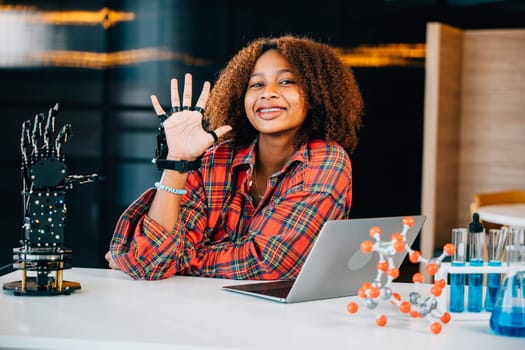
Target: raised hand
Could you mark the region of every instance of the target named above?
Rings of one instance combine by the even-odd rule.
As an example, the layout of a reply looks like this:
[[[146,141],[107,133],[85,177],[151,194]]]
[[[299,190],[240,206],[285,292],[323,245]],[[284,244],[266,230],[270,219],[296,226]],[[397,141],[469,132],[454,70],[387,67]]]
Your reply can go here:
[[[201,156],[204,152],[220,138],[232,129],[230,126],[222,126],[214,130],[209,131],[204,129],[202,122],[204,110],[210,93],[210,83],[205,81],[200,95],[194,107],[192,107],[192,78],[191,74],[186,74],[182,99],[182,107],[180,102],[177,79],[171,79],[171,102],[172,108],[168,116],[161,106],[156,96],[151,96],[152,104],[157,115],[161,120],[165,131],[166,141],[168,148],[167,159],[174,160],[194,160]]]

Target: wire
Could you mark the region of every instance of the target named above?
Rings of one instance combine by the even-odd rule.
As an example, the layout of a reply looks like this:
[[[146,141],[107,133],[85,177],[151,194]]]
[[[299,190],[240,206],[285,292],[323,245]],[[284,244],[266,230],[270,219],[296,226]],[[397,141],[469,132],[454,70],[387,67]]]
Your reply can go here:
[[[6,270],[12,267],[13,265],[13,263],[10,263],[6,265],[0,267],[0,275],[2,275],[2,271],[5,270]]]

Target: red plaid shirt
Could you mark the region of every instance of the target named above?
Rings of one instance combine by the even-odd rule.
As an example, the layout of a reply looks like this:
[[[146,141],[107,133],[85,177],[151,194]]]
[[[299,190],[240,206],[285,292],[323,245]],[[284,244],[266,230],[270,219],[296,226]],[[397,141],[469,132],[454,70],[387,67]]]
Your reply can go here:
[[[208,150],[203,157],[201,169],[190,172],[185,188],[188,193],[182,196],[179,220],[170,233],[147,215],[155,190],[149,189],[127,208],[117,223],[110,247],[111,256],[122,270],[135,278],[152,279],[162,279],[177,274],[182,274],[235,279],[288,279],[296,277],[322,225],[328,220],[348,218],[352,197],[351,163],[347,153],[337,144],[316,140],[304,145],[294,154],[280,171],[271,176],[269,190],[256,209],[249,194],[252,171],[255,163],[255,142],[249,146],[235,150],[232,143],[228,141]]]

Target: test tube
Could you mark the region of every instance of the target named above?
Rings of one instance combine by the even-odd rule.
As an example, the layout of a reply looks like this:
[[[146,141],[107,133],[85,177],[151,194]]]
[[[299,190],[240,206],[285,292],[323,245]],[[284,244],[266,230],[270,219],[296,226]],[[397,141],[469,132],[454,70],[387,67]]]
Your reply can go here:
[[[507,238],[508,228],[505,227],[501,229],[490,229],[488,236],[488,266],[502,266],[502,258]],[[501,283],[501,273],[489,273],[487,276],[487,291],[485,297],[485,309],[492,312]]]
[[[511,227],[509,228],[508,229],[508,241],[507,245],[512,246],[520,246],[525,245],[525,233],[524,229],[519,228],[515,227]]]
[[[461,273],[450,274],[450,291],[449,310],[452,312],[464,312],[464,300],[465,278],[465,274]],[[468,232],[466,228],[454,228],[452,231],[452,242],[455,246],[455,250],[451,262],[451,266],[465,266],[466,262]]]
[[[524,229],[516,227],[510,227],[509,229],[507,246],[506,249],[506,254],[507,266],[511,266],[515,267],[517,264],[525,264],[525,233]],[[520,294],[518,290],[514,290],[511,295],[514,297]],[[521,288],[523,292],[523,298],[525,298],[525,288]],[[518,284],[514,284],[514,289],[517,289]],[[525,306],[525,302],[523,305]],[[509,274],[510,272],[506,273]]]
[[[469,266],[483,266],[484,256],[484,243],[485,233],[482,225],[479,220],[479,215],[476,213],[473,214],[473,222],[469,225],[469,230],[470,240],[469,238],[470,247]],[[470,312],[479,312],[482,310],[483,280],[483,273],[470,273],[468,279],[468,299],[467,310]]]

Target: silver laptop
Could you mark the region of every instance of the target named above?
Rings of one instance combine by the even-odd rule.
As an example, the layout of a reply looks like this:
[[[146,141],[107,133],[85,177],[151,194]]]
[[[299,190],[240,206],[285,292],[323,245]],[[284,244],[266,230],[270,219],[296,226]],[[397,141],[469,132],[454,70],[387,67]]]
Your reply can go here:
[[[360,251],[361,242],[372,239],[369,234],[370,227],[379,226],[382,230],[381,241],[389,241],[392,233],[402,231],[403,227],[402,220],[404,216],[392,217],[339,220],[327,221],[323,226],[300,272],[295,280],[284,280],[265,282],[260,282],[223,286],[225,290],[246,294],[285,303],[291,303],[355,295],[363,282],[375,280],[377,273],[376,266],[379,256],[374,252],[367,254]],[[408,231],[406,237],[407,244],[412,245],[423,226],[426,216],[420,215],[412,215],[416,223]],[[394,262],[398,268],[408,253],[404,252],[394,255]]]

